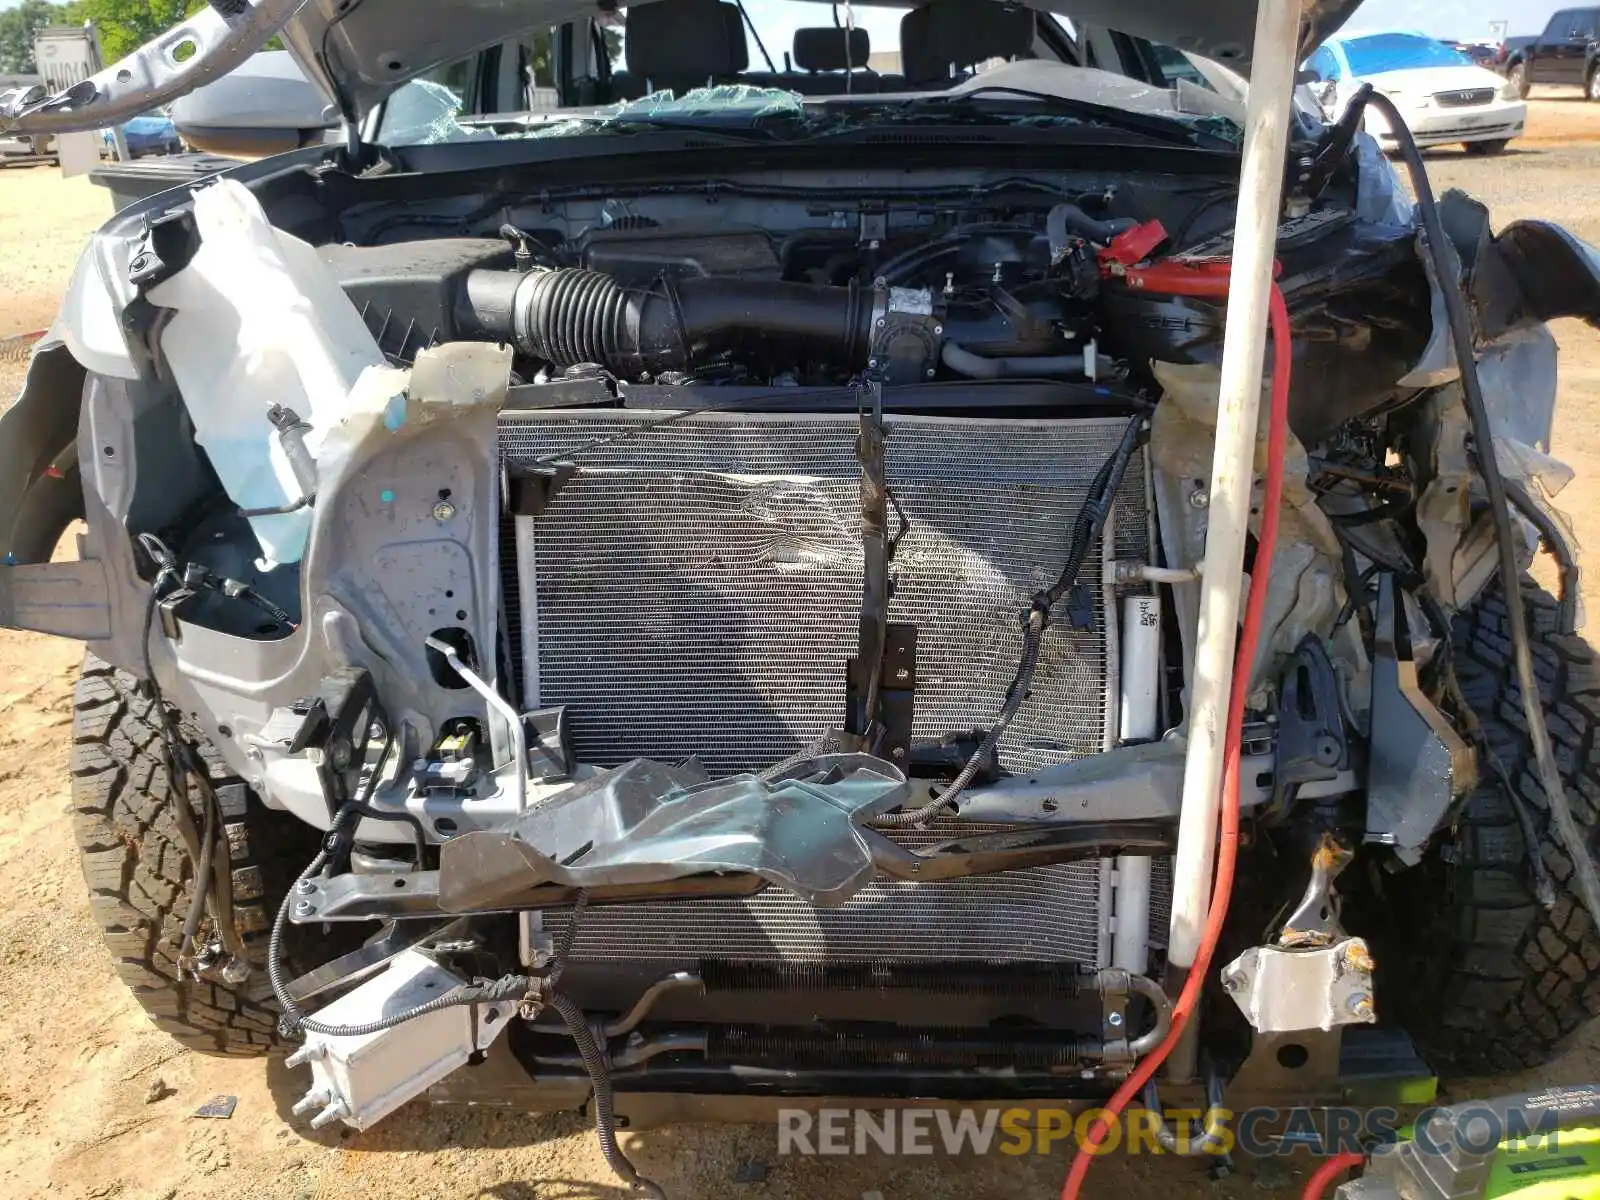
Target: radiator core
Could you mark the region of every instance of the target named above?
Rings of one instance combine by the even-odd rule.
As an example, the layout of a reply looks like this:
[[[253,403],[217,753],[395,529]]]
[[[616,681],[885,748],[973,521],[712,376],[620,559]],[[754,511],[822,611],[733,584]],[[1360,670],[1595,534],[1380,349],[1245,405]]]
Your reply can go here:
[[[845,715],[845,661],[856,653],[862,570],[855,415],[705,413],[634,433],[662,413],[612,410],[503,413],[500,451],[513,465],[572,450],[594,439],[629,435],[572,456],[580,468],[537,517],[516,517],[506,597],[526,707],[564,704],[578,759],[607,767],[639,756],[674,761],[696,755],[713,774],[762,769],[814,743]],[[1055,581],[1088,486],[1121,437],[1127,419],[995,420],[889,415],[886,462],[889,486],[910,524],[893,558],[890,620],[918,627],[914,735],[935,738],[992,723],[1018,665],[1022,616],[1033,594]],[[710,953],[750,958],[861,959],[876,956],[1100,961],[1104,955],[1109,866],[1093,861],[933,885],[875,882],[840,910],[818,910],[775,888],[749,900],[651,904],[588,913],[578,956],[659,959]],[[1030,696],[999,748],[1003,765],[1016,772],[1102,751],[1117,701],[1108,670],[1101,546],[1094,545],[1080,574],[1080,593],[1054,613]],[[1149,548],[1142,455],[1129,467],[1109,533],[1116,557],[1145,558]]]

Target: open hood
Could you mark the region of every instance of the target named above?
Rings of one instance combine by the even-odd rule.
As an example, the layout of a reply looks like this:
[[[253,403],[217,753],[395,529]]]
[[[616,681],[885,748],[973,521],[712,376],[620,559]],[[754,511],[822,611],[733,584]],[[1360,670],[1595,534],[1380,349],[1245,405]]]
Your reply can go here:
[[[105,127],[172,100],[234,69],[278,32],[307,73],[347,117],[361,118],[404,82],[438,66],[531,29],[580,20],[601,11],[595,0],[446,0],[422,6],[403,0],[211,0],[211,4],[120,62],[53,97],[16,98],[0,114],[0,132],[42,133]],[[1037,0],[1031,6],[1068,17],[1084,25],[1112,28],[1208,57],[1248,74],[1258,0]],[[1310,0],[1304,6],[1303,52],[1308,53],[1344,23],[1360,0]]]

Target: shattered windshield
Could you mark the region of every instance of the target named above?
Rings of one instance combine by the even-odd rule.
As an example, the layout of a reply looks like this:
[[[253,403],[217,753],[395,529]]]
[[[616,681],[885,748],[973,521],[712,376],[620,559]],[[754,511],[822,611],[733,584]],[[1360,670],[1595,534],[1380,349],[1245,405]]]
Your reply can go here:
[[[396,93],[384,126],[384,141],[392,145],[424,145],[487,139],[543,139],[691,128],[755,134],[774,140],[804,140],[889,124],[987,124],[1034,128],[1109,127],[1148,132],[1150,116],[1225,144],[1238,146],[1241,134],[1237,122],[1212,110],[1181,112],[1173,93],[1133,84],[1147,94],[1130,97],[1126,89],[1082,89],[1082,94],[1039,94],[1004,84],[933,96],[885,96],[840,104],[781,89],[744,84],[721,84],[691,89],[679,95],[668,89],[623,102],[592,108],[506,114],[486,118],[464,115],[460,98],[443,84],[414,80]],[[1099,72],[1062,68],[1080,76],[1099,76],[1124,86],[1133,83]]]
[[[731,3],[714,26],[686,28],[651,15],[671,13],[656,4],[617,9],[582,27],[532,31],[406,84],[386,102],[375,140],[395,147],[476,140],[622,135],[673,129],[717,129],[732,137],[789,142],[836,135],[877,125],[937,124],[1116,130],[1167,142],[1212,137],[1237,146],[1243,106],[1221,101],[1203,69],[1175,48],[1151,46],[1143,81],[1076,63],[1098,61],[1070,24],[1030,10],[1003,11],[989,24],[920,31],[911,8],[876,5],[870,10],[789,0],[765,0],[741,8]],[[553,48],[556,35],[566,38],[560,70]]]

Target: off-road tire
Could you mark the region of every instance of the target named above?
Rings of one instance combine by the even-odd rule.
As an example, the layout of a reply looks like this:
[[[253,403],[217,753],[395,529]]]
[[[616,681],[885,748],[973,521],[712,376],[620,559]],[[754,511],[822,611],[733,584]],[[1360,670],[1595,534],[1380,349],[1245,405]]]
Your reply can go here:
[[[1434,1069],[1454,1074],[1536,1067],[1550,1059],[1569,1035],[1600,1013],[1600,939],[1575,890],[1572,863],[1553,828],[1527,739],[1504,599],[1496,589],[1455,620],[1452,635],[1458,679],[1492,749],[1531,815],[1557,897],[1549,910],[1536,900],[1521,826],[1512,802],[1494,772],[1484,766],[1480,786],[1465,800],[1451,832],[1424,865],[1393,881],[1387,917],[1402,931],[1400,968],[1407,977],[1402,1002],[1407,1025]],[[1583,637],[1556,632],[1556,600],[1526,579],[1522,584],[1546,719],[1576,819],[1593,848],[1600,788],[1600,661]]]
[[[1522,99],[1527,99],[1531,91],[1531,86],[1528,81],[1526,64],[1522,62],[1517,62],[1508,68],[1507,79],[1515,85],[1517,95]]]
[[[133,678],[90,655],[85,660],[75,698],[71,763],[74,828],[94,920],[101,928],[117,972],[157,1026],[188,1048],[211,1054],[260,1055],[277,1046],[276,1013],[262,964],[273,906],[292,880],[294,863],[272,853],[287,833],[303,845],[304,832],[289,818],[266,821],[258,804],[233,787],[222,817],[230,851],[235,926],[240,930],[255,965],[243,984],[232,986],[218,979],[197,980],[178,969],[179,944],[191,897],[195,871],[179,835],[155,702],[140,692]],[[216,787],[232,783],[214,749],[189,728],[179,728],[200,753]]]
[[[1491,139],[1480,141],[1464,143],[1463,149],[1467,155],[1475,157],[1492,156],[1504,153],[1510,145],[1510,139]]]

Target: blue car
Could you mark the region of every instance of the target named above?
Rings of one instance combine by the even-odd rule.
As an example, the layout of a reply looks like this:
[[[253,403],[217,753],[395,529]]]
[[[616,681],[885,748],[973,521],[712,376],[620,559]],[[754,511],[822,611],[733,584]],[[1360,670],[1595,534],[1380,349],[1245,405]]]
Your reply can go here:
[[[151,154],[172,154],[181,152],[183,147],[171,118],[163,113],[156,111],[132,118],[121,126],[130,156],[136,158]],[[114,153],[114,137],[111,129],[100,131],[106,151]]]

